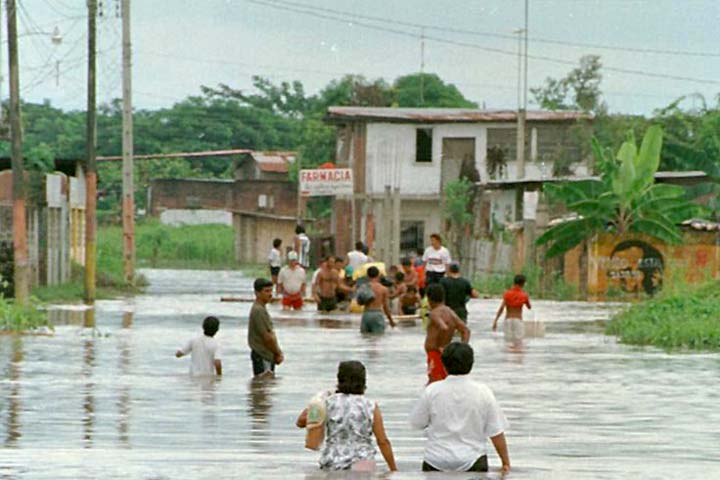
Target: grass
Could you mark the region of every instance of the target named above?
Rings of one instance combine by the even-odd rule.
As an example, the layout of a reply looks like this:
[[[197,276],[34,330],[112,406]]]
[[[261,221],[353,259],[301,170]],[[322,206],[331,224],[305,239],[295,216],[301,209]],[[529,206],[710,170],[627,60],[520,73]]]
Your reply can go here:
[[[0,332],[6,332],[17,333],[30,332],[45,327],[52,329],[52,326],[48,320],[46,312],[38,308],[38,300],[33,298],[25,305],[18,305],[13,301],[0,297]]]
[[[529,294],[531,298],[557,300],[562,301],[577,300],[581,298],[580,292],[576,286],[569,284],[560,276],[553,276],[545,282],[544,286],[542,281],[544,273],[542,269],[534,265],[528,265],[522,273],[526,276],[527,280],[524,290]],[[490,274],[475,278],[472,283],[474,288],[481,294],[497,296],[501,295],[509,288],[513,285],[513,280],[514,274],[510,273],[498,273],[496,274]]]
[[[183,226],[175,227],[163,225],[154,219],[136,223],[136,268],[201,269],[239,269],[249,276],[269,276],[266,265],[249,264],[239,265],[234,260],[234,231],[232,227],[220,224]],[[98,228],[97,237],[97,299],[106,299],[140,292],[147,283],[141,275],[137,277],[134,285],[129,285],[124,281],[122,242],[122,227],[115,225],[103,225]],[[84,269],[78,265],[73,265],[70,282],[59,285],[35,287],[32,294],[41,301],[68,302],[81,301],[84,294]]]
[[[668,350],[701,350],[716,351],[720,350],[720,281],[711,281],[700,286],[669,289],[660,293],[657,297],[631,306],[614,317],[607,326],[606,333],[610,335],[617,335],[621,343],[646,346],[654,346]]]

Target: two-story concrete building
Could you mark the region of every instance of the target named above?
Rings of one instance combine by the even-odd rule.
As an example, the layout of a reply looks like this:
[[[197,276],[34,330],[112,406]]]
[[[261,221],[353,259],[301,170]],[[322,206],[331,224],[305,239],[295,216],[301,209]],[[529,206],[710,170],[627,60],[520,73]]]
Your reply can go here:
[[[400,255],[428,244],[430,233],[444,231],[442,208],[444,186],[462,176],[480,184],[493,180],[517,178],[516,145],[517,112],[445,108],[407,108],[329,107],[325,120],[337,126],[337,144],[336,159],[338,166],[349,166],[354,172],[354,196],[337,199],[333,224],[338,250],[349,249],[354,241],[361,239],[373,247],[378,257],[396,260]],[[525,178],[548,178],[555,173],[569,176],[589,174],[588,159],[582,156],[579,129],[593,118],[581,112],[561,111],[527,111]],[[492,193],[491,215],[497,223],[515,219],[515,193],[506,191]]]

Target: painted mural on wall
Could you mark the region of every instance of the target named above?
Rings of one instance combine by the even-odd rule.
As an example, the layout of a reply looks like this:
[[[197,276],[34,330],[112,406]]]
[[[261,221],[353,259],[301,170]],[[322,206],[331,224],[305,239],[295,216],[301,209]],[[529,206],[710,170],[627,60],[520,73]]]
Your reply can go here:
[[[720,250],[717,234],[686,231],[684,244],[668,246],[652,238],[640,236],[628,236],[619,238],[612,235],[602,235],[588,249],[588,294],[592,296],[602,296],[612,293],[630,296],[654,295],[668,282],[679,276],[687,283],[698,283],[720,275]]]

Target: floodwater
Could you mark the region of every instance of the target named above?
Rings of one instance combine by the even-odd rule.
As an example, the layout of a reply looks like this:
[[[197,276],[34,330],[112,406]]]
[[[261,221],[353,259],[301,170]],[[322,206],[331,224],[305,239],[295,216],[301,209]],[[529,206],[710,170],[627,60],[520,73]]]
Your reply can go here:
[[[424,478],[419,471],[423,449],[423,433],[409,429],[407,415],[425,383],[423,332],[420,326],[401,327],[375,338],[361,337],[357,315],[326,316],[310,311],[289,314],[270,307],[286,359],[273,382],[252,382],[245,324],[250,303],[219,303],[220,295],[251,295],[251,280],[236,272],[150,270],[145,272],[151,283],[146,294],[125,300],[98,301],[94,327],[87,327],[81,308],[54,313],[58,325],[53,336],[0,337],[0,479],[163,479],[326,478],[316,470],[317,453],[303,450],[304,432],[293,427],[296,416],[315,392],[334,385],[337,362],[351,358],[364,362],[368,371],[368,397],[378,400],[401,472],[389,476],[394,479]],[[498,301],[479,299],[470,303],[472,340],[477,359],[471,376],[490,385],[511,424],[507,434],[513,468],[508,479],[689,478],[720,479],[720,354],[667,354],[661,351],[624,346],[603,335],[598,323],[607,318],[618,305],[534,301],[536,319],[546,322],[546,336],[529,340],[524,354],[507,352],[501,335],[489,332]],[[199,331],[202,318],[210,313],[220,317],[224,376],[218,381],[195,381],[188,376],[189,358],[174,359],[175,350]],[[499,460],[489,444],[490,474],[457,474],[453,478],[498,478]],[[428,474],[426,478],[445,478],[445,474]],[[380,473],[387,470],[379,454]]]

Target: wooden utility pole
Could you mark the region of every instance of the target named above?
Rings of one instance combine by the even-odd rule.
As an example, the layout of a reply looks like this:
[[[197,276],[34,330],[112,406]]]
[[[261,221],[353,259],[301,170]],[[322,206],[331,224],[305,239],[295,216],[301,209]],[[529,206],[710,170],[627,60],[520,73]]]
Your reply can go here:
[[[133,126],[132,103],[132,58],[130,28],[130,0],[122,0],[121,14],[122,18],[122,50],[123,72],[123,141],[122,145],[123,193],[122,211],[123,225],[123,252],[125,281],[129,284],[134,283],[135,271],[135,233],[134,210],[134,178],[133,155]]]
[[[28,252],[26,218],[26,187],[22,148],[22,136],[20,102],[19,73],[19,67],[17,37],[16,0],[7,0],[8,55],[9,67],[10,101],[9,115],[10,119],[12,168],[13,186],[13,238],[14,260],[14,293],[16,302],[22,304],[26,302],[29,295],[30,280],[28,258]]]
[[[88,61],[87,84],[87,113],[86,136],[86,219],[85,246],[86,250],[85,261],[85,302],[92,305],[95,299],[96,283],[96,208],[97,186],[96,149],[96,29],[97,0],[88,0]]]

